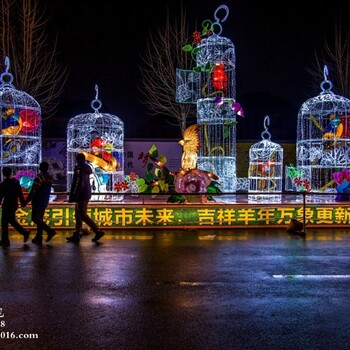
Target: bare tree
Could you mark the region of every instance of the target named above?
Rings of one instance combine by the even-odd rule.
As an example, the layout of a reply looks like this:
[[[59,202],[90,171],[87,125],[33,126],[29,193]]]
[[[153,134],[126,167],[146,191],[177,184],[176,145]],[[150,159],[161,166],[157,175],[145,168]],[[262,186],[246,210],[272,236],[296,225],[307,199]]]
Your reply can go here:
[[[0,11],[0,32],[1,36],[0,51],[4,64],[4,57],[9,57],[11,67],[10,72],[14,77],[14,84],[17,89],[22,90],[34,97],[40,105],[42,110],[42,114],[48,117],[54,112],[58,104],[58,98],[61,94],[67,78],[67,70],[57,61],[57,40],[56,38],[51,47],[48,43],[48,38],[45,30],[47,22],[45,18],[45,11],[40,10],[37,0],[2,0]]]
[[[328,43],[330,42],[325,42],[324,48],[321,53],[322,54],[315,53],[315,67],[308,71],[317,79],[318,85],[324,78],[323,73],[325,64],[328,68],[330,73],[329,80],[333,82],[334,87],[333,91],[334,91],[341,95],[348,97],[350,96],[350,27],[345,34],[342,31],[341,23],[335,25],[334,38],[333,46]]]
[[[165,25],[163,29],[159,29],[154,33],[152,33],[148,42],[146,52],[143,58],[143,66],[140,67],[141,71],[141,82],[142,87],[141,91],[145,97],[144,103],[153,115],[164,115],[170,117],[170,123],[175,124],[175,120],[180,128],[182,135],[187,126],[186,121],[191,116],[195,117],[195,107],[191,104],[180,104],[175,101],[176,87],[176,68],[188,69],[191,64],[191,56],[182,50],[182,47],[187,44],[190,36],[188,26],[186,22],[186,12],[182,4],[180,18],[172,25],[169,18],[169,11],[168,11]]]

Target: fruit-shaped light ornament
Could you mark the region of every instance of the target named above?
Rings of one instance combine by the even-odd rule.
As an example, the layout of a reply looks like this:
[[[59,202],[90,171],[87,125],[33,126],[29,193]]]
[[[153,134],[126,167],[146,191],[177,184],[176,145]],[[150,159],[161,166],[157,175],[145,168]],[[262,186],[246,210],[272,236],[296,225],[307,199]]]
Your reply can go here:
[[[90,106],[95,112],[77,115],[69,120],[67,128],[67,190],[70,190],[75,165],[76,153],[83,153],[93,172],[90,179],[92,190],[94,194],[91,200],[100,200],[109,199],[122,200],[123,197],[104,193],[114,191],[114,184],[124,180],[124,123],[117,117],[113,115],[99,112],[102,104],[98,97],[98,85],[95,86],[96,95]]]
[[[5,70],[0,77],[0,92],[1,126],[0,142],[1,152],[0,165],[1,169],[0,174],[2,180],[2,168],[6,166],[12,168],[12,174],[18,178],[24,190],[28,191],[31,187],[35,176],[38,171],[38,167],[42,159],[42,143],[41,120],[41,109],[39,104],[33,97],[22,91],[17,90],[13,84],[13,75],[9,72],[10,66],[10,61],[7,56],[5,59]]]

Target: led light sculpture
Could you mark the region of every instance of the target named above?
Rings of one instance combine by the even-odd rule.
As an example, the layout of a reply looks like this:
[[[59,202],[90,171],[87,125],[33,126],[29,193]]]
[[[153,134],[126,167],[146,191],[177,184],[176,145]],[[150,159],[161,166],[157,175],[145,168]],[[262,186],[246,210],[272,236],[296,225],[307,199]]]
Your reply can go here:
[[[230,39],[220,36],[222,29],[221,23],[227,19],[229,12],[228,6],[220,5],[214,13],[215,22],[207,20],[202,23],[203,29],[201,33],[197,32],[193,34],[194,46],[186,45],[183,50],[190,51],[196,62],[196,67],[191,71],[177,70],[177,89],[176,93],[177,103],[197,103],[197,122],[199,126],[200,140],[200,148],[198,154],[198,168],[216,174],[219,179],[221,192],[236,192],[237,177],[236,172],[236,115],[243,115],[242,110],[235,100],[236,90],[235,86],[236,62],[234,45]],[[218,15],[221,10],[225,13],[221,20]],[[221,200],[225,196],[220,196]]]
[[[228,8],[223,5],[216,10],[214,15],[215,21],[212,26],[213,34],[204,39],[199,43],[196,58],[197,67],[205,67],[200,74],[200,97],[197,101],[197,123],[200,127],[200,133],[201,145],[198,158],[198,168],[208,171],[217,175],[219,179],[221,192],[236,192],[236,112],[233,107],[236,92],[235,83],[236,63],[234,46],[230,39],[220,36],[222,29],[218,15],[218,12],[222,10],[226,12],[222,22],[227,19],[229,12]],[[208,25],[204,21],[203,26]]]
[[[104,194],[98,195],[98,193],[105,192],[109,192],[114,190],[114,184],[119,181],[123,181],[124,175],[124,123],[117,117],[113,115],[99,112],[102,104],[98,97],[98,87],[95,85],[96,96],[91,105],[94,111],[93,113],[80,114],[70,119],[67,128],[67,190],[70,190],[75,165],[76,153],[84,153],[88,164],[92,167],[93,173],[90,177],[92,191],[96,194],[92,196],[92,200],[101,200],[109,198],[119,200],[124,196],[107,196]]]
[[[258,193],[256,194],[248,194],[248,201],[258,201],[281,202],[281,194],[282,188],[283,164],[283,148],[278,144],[270,141],[272,135],[268,132],[269,118],[267,115],[264,120],[264,130],[261,136],[263,140],[251,146],[249,152],[249,169],[248,173],[249,183],[249,193]],[[270,194],[264,194],[265,192]]]
[[[333,174],[343,169],[350,169],[350,122],[349,118],[350,108],[350,100],[342,96],[336,95],[332,92],[332,84],[328,77],[328,70],[326,66],[324,68],[324,81],[320,84],[322,92],[317,96],[308,100],[301,106],[298,116],[296,154],[296,159],[297,165],[296,169],[287,168],[287,174],[286,189],[291,190],[297,189],[325,193],[335,193],[337,184],[334,182]],[[328,196],[324,196],[322,200],[334,198]],[[322,198],[319,196],[314,198]]]
[[[1,170],[1,180],[2,178],[2,168],[6,166],[12,168],[12,174],[19,180],[21,185],[25,190],[29,190],[32,184],[42,158],[42,142],[41,119],[41,107],[35,99],[23,91],[16,90],[13,84],[13,75],[9,73],[10,63],[9,58],[5,57],[5,70],[0,77],[0,104],[2,116],[1,117],[1,147],[1,158],[0,162]]]

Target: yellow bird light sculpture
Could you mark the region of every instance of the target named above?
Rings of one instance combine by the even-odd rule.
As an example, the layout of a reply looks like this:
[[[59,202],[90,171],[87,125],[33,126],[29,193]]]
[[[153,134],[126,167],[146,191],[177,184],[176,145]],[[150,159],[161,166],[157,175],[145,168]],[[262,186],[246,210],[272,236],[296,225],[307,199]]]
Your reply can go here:
[[[189,127],[185,130],[183,135],[183,139],[178,142],[183,148],[183,152],[181,160],[181,169],[187,171],[192,169],[196,169],[198,156],[197,153],[200,147],[199,128],[199,124],[194,124]]]

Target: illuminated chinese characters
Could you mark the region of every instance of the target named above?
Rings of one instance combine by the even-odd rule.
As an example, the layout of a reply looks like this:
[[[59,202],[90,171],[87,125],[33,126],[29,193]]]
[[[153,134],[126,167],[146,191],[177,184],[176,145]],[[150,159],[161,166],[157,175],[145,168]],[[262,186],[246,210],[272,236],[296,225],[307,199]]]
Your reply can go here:
[[[238,207],[222,206],[218,205],[214,207],[192,206],[157,207],[147,206],[117,206],[99,207],[93,206],[88,208],[88,215],[102,227],[107,228],[149,228],[156,227],[160,228],[203,227],[220,227],[224,228],[287,225],[293,217],[302,221],[303,215],[303,206],[292,204],[288,206],[272,206],[262,207],[256,206]],[[308,205],[305,209],[305,222],[309,227],[314,226],[341,225],[348,226],[350,222],[350,207],[338,206],[322,206]],[[50,226],[58,228],[74,228],[74,207],[60,207],[50,206],[47,210],[45,216]],[[19,223],[30,227],[36,225],[31,221],[30,208],[19,208],[17,215]]]

